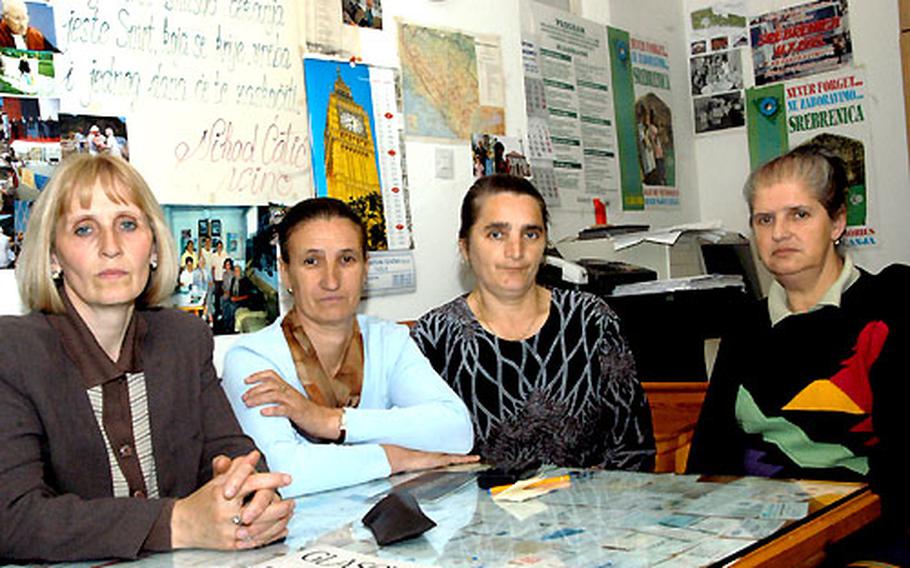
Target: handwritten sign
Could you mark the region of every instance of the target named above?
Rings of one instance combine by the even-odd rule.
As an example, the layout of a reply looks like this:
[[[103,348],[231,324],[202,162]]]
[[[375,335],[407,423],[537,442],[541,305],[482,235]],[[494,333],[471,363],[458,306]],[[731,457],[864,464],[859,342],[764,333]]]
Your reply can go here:
[[[253,2],[234,0],[92,0],[82,1],[68,0],[55,3],[58,39],[64,53],[58,74],[61,78],[61,113],[118,115],[126,117],[130,136],[131,160],[141,171],[163,203],[256,204],[272,201],[292,203],[313,193],[301,62],[296,55],[296,3],[290,0],[264,0]]]

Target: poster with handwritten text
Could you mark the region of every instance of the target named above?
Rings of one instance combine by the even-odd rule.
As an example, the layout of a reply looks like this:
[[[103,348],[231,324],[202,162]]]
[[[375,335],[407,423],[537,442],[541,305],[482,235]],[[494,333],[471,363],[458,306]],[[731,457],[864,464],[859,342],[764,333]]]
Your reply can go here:
[[[313,194],[301,60],[296,54],[296,2],[277,0],[265,3],[206,0],[191,2],[140,2],[125,0],[62,0],[55,2],[59,46],[63,52],[56,73],[62,80],[61,111],[76,115],[97,114],[126,117],[130,127],[130,160],[144,175],[161,202],[192,204],[261,204],[269,202],[292,203]]]

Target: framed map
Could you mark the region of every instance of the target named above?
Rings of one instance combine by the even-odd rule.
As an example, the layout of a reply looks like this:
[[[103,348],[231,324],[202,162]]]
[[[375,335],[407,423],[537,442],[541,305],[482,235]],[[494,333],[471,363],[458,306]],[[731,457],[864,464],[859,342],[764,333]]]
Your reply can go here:
[[[458,32],[429,28],[403,23],[399,26],[399,51],[401,59],[406,134],[413,136],[450,139],[470,139],[473,133],[505,134],[504,93],[501,62],[501,54],[498,37],[476,37]]]

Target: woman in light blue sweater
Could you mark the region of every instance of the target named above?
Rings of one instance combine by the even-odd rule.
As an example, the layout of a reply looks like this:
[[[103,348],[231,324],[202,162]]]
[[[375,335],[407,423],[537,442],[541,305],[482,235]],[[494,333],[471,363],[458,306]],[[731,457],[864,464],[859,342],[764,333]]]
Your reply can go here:
[[[304,200],[289,210],[279,227],[280,267],[282,279],[294,298],[294,306],[285,317],[260,332],[241,337],[228,352],[224,366],[224,388],[241,425],[264,452],[272,469],[292,474],[293,482],[284,492],[292,496],[346,486],[404,471],[475,461],[477,457],[465,455],[473,445],[472,423],[463,402],[442,380],[409,337],[406,327],[356,313],[366,274],[366,236],[359,218],[342,201],[326,198]]]

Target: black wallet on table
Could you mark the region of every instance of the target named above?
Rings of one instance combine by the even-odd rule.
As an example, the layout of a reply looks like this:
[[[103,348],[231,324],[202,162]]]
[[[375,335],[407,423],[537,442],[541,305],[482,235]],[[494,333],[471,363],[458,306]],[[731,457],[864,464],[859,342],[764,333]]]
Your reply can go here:
[[[415,537],[436,526],[435,522],[424,514],[419,507],[417,500],[408,491],[392,492],[381,500],[367,512],[362,521],[371,531],[379,545],[386,545]]]

